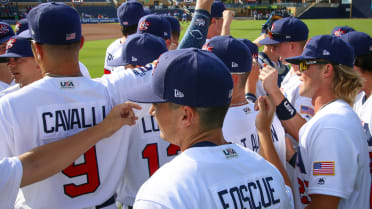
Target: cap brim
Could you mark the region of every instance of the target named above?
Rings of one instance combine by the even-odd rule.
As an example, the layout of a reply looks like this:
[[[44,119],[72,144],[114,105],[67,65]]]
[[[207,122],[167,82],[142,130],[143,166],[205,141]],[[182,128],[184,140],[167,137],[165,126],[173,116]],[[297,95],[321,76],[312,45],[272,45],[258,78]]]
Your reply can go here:
[[[125,66],[129,64],[130,64],[130,63],[123,61],[120,57],[118,58],[108,62],[107,65],[110,66],[114,67],[121,66]]]
[[[168,101],[164,99],[159,97],[153,93],[152,85],[151,81],[150,83],[143,85],[138,88],[137,88],[132,91],[130,91],[127,95],[128,100],[139,103],[164,103]]]
[[[293,57],[287,58],[285,60],[289,63],[297,65],[299,65],[300,62],[304,60],[307,60],[316,59],[315,57],[305,56],[297,56]]]
[[[20,33],[18,36],[23,38],[32,39],[31,33],[29,29],[27,30],[26,30]]]
[[[260,44],[263,45],[272,45],[282,43],[279,41],[275,40],[268,37],[265,38],[259,41]]]
[[[5,53],[7,54],[0,55],[0,58],[15,58],[26,57],[21,55],[20,54],[12,53]]]

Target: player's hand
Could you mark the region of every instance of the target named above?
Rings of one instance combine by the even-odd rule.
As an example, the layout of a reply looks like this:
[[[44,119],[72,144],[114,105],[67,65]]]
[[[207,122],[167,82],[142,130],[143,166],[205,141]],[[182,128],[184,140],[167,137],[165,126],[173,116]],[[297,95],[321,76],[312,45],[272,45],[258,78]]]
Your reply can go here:
[[[111,110],[107,116],[100,124],[100,125],[105,127],[106,130],[108,130],[109,134],[112,134],[122,127],[124,125],[133,125],[135,124],[137,119],[138,119],[135,115],[133,109],[139,109],[137,110],[143,109],[138,104],[130,102],[125,102],[125,103],[117,105]]]
[[[230,25],[233,19],[234,15],[234,11],[230,10],[224,10],[223,13],[223,23],[226,24]]]
[[[272,94],[273,94],[278,91],[280,92],[280,90],[277,84],[278,78],[278,71],[274,68],[268,65],[264,64],[264,66],[261,70],[260,73],[259,78],[262,82],[264,89],[269,95]]]
[[[271,126],[275,110],[276,107],[268,96],[261,96],[257,101],[259,102],[257,102],[259,109],[259,113],[257,114],[255,123],[256,125],[257,131],[261,132],[270,131]]]

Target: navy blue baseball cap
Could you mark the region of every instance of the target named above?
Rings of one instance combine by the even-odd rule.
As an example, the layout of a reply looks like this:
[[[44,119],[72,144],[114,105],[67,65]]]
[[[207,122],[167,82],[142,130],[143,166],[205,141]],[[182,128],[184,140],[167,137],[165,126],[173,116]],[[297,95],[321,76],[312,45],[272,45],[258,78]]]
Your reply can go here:
[[[81,37],[81,27],[80,16],[78,12],[73,8],[65,4],[61,3],[51,2],[53,3],[44,3],[37,6],[30,10],[28,14],[27,18],[29,22],[29,28],[31,32],[32,39],[39,43],[44,44],[53,44],[57,45],[62,44],[67,44],[74,43],[80,41]]]
[[[333,35],[339,37],[344,34],[348,33],[349,32],[355,31],[356,30],[351,27],[347,26],[339,26],[335,27],[332,31],[331,35]]]
[[[283,42],[289,42],[304,41],[308,39],[308,35],[309,31],[308,28],[304,22],[294,17],[287,17],[276,21],[272,24],[271,28],[268,32],[268,37],[259,41],[260,44],[265,45],[270,45],[277,44]]]
[[[18,36],[12,36],[8,41],[6,46],[6,50],[5,54],[1,55],[0,56],[0,62],[7,62],[7,58],[11,58],[28,57],[32,57],[34,56],[31,48],[31,43],[29,39],[20,37]]]
[[[347,33],[340,36],[340,38],[344,41],[348,43],[354,48],[355,56],[360,56],[365,55],[372,54],[372,39],[368,34],[361,32],[356,31],[352,31],[352,32]]]
[[[127,1],[123,3],[118,7],[117,12],[117,16],[119,20],[119,23],[123,26],[129,26],[137,24],[142,16],[144,15],[144,11],[143,6],[140,2],[133,0],[131,1]]]
[[[0,44],[8,41],[11,37],[15,35],[15,34],[11,26],[8,24],[4,22],[0,22]]]
[[[340,64],[348,66],[353,67],[355,57],[354,52],[352,46],[343,41],[339,38],[331,35],[322,35],[316,36],[311,38],[306,44],[302,53],[300,56],[292,57],[286,59],[287,62],[298,65],[301,61],[319,59],[328,61],[334,64]]]
[[[170,39],[171,33],[171,26],[168,20],[161,16],[159,15],[151,14],[145,16],[140,19],[137,29],[137,33],[149,33],[160,37],[164,39]]]
[[[211,9],[211,17],[214,18],[222,18],[223,16],[223,11],[226,9],[223,3],[224,2],[218,1],[214,1],[216,2],[213,2]]]
[[[109,66],[124,66],[130,64],[143,66],[159,58],[161,54],[167,51],[167,48],[164,40],[157,36],[147,33],[141,34],[133,34],[127,37],[127,38],[121,49],[122,51],[120,58],[115,59],[108,63]]]
[[[162,16],[166,19],[167,19],[171,26],[171,31],[174,32],[180,32],[180,24],[178,19],[172,16]]]
[[[257,45],[255,44],[251,41],[247,39],[238,39],[238,40],[243,42],[250,50],[253,58],[257,59],[258,55],[258,51],[259,53]]]
[[[25,17],[24,19],[22,19],[18,21],[17,22],[15,27],[15,31],[16,35],[18,35],[22,32],[28,29],[28,21]]]
[[[247,46],[242,42],[236,39],[231,36],[214,36],[203,48],[213,53],[219,57],[229,69],[231,73],[241,73],[250,72],[252,64],[252,56],[251,52]]]
[[[231,100],[233,85],[231,74],[226,66],[217,56],[210,52],[194,48],[189,48],[169,51],[161,55],[156,66],[153,70],[153,74],[151,82],[133,91],[128,94],[128,99],[135,102],[146,103],[161,103],[168,102],[195,107],[217,107],[228,106]]]

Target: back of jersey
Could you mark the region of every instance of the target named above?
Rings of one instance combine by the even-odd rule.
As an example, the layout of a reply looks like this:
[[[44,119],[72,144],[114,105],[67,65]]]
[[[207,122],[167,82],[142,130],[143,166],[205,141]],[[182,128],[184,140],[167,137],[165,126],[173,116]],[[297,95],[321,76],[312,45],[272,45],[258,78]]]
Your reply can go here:
[[[188,209],[201,208],[205,209],[242,208],[277,208],[288,209],[293,208],[293,201],[291,189],[284,184],[284,180],[277,169],[257,154],[236,144],[228,144],[224,145],[211,147],[194,147],[186,150],[169,163],[165,165],[148,180],[141,188],[136,198],[136,207],[140,208],[144,205],[160,205],[164,208],[183,208]]]
[[[154,116],[147,114],[138,120],[134,128],[131,132],[130,139],[130,143],[129,147],[126,167],[123,178],[123,182],[119,188],[117,200],[127,206],[133,206],[136,195],[141,185],[157,171],[159,167],[173,159],[179,152],[180,148],[165,141],[160,136],[160,130]],[[143,110],[148,110],[151,106],[147,104],[141,104]]]
[[[27,86],[12,94],[3,97],[0,103],[1,118],[9,118],[0,122],[0,132],[1,138],[0,151],[1,155],[18,155],[38,146],[62,139],[95,125],[102,121],[112,107],[106,88],[102,85],[89,79],[81,77],[74,77],[58,78],[46,77]],[[125,166],[125,156],[128,140],[122,140],[125,126],[112,137],[101,141],[94,146],[72,164],[61,172],[47,179],[23,188],[24,197],[27,205],[34,209],[49,208],[58,209],[67,208],[71,209],[85,208],[102,204],[114,194],[117,184]]]

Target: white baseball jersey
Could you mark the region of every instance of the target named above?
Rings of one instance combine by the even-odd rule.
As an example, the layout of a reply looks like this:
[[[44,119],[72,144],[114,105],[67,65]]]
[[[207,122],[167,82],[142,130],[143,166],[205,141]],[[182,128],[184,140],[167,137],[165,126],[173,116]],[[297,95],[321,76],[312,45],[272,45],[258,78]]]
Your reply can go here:
[[[17,157],[12,157],[10,158],[5,158],[0,161],[0,208],[7,209],[13,208],[21,182],[23,170],[22,165],[20,161]]]
[[[263,206],[266,208],[279,208],[288,209],[293,208],[291,189],[284,184],[283,178],[277,169],[257,154],[237,144],[227,144],[227,145],[204,147],[192,147],[184,151],[174,159],[162,167],[141,187],[139,192],[136,197],[134,209],[149,208],[177,208],[190,209],[201,208],[205,209],[234,208],[250,208]]]
[[[287,84],[282,87],[282,92],[283,90],[284,95],[288,100],[294,107],[299,114],[305,119],[308,121],[308,120],[312,118],[315,112],[313,107],[311,98],[307,97],[301,96],[299,92],[300,90],[300,86],[302,82],[300,81],[298,76],[293,76]]]
[[[7,88],[1,91],[0,92],[0,98],[6,95],[7,94],[11,93],[18,90],[19,88],[20,90],[20,86],[19,84],[15,84],[15,85],[10,86]]]
[[[0,116],[7,119],[0,121],[0,157],[18,155],[31,149],[66,137],[93,126],[103,120],[112,107],[111,100],[106,88],[101,84],[85,77],[44,77],[44,78],[26,86],[11,94],[6,95],[0,99]],[[50,208],[57,209],[79,209],[100,205],[113,196],[124,170],[128,145],[127,134],[128,125],[109,138],[102,140],[80,157],[71,165],[59,173],[47,179],[23,188],[23,192],[27,205],[34,209]]]
[[[320,194],[341,197],[339,204],[338,209],[365,209],[369,208],[369,199],[371,178],[369,172],[369,159],[365,135],[361,126],[359,118],[348,104],[341,100],[337,100],[325,106],[314,115],[314,117],[301,127],[299,134],[300,138],[297,162],[296,163],[296,173],[298,184],[293,187],[296,195],[296,208],[301,209],[305,208],[311,201],[310,194]]]
[[[90,74],[87,68],[83,63],[79,61],[79,67],[81,72],[84,77],[91,78]]]
[[[121,46],[122,48],[121,38],[120,38],[116,40],[109,45],[106,51],[104,67],[104,74],[109,74],[113,71],[113,67],[108,65],[108,62],[114,60],[115,56],[117,58],[121,56],[121,51],[122,53]]]
[[[117,195],[117,201],[118,201],[127,206],[133,206],[137,192],[143,183],[154,174],[157,169],[174,158],[179,152],[180,148],[165,141],[160,136],[160,130],[154,117],[147,114],[138,120],[133,132],[131,132],[130,139],[130,143],[128,151],[127,164],[124,174],[122,184],[119,188]],[[148,111],[151,105],[149,104],[141,104],[142,108],[147,111]]]
[[[12,80],[12,82],[10,84],[0,81],[0,91],[2,91],[11,86],[15,84],[15,80]]]
[[[223,131],[224,138],[231,142],[241,145],[255,152],[259,152],[259,139],[256,128],[255,123],[256,117],[259,112],[254,110],[254,104],[249,103],[249,104],[239,106],[231,107],[229,108],[224,120],[222,131]],[[277,117],[274,117],[273,123],[271,129],[274,146],[280,158],[284,167],[286,164],[286,158],[285,135],[285,131]]]

